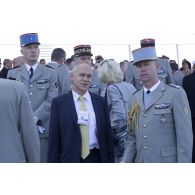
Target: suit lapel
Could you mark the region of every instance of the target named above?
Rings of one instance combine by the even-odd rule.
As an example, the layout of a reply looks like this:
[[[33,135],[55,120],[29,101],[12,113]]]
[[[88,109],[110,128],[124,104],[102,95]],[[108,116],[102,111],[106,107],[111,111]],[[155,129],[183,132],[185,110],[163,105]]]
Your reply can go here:
[[[30,81],[31,82],[32,82],[38,78],[43,74],[43,69],[42,65],[38,65]]]
[[[77,124],[78,117],[77,114],[75,105],[72,93],[72,91],[70,91],[67,95],[67,103],[65,100],[65,108],[66,106],[65,110],[67,110],[71,113],[70,114],[72,117],[75,123]]]

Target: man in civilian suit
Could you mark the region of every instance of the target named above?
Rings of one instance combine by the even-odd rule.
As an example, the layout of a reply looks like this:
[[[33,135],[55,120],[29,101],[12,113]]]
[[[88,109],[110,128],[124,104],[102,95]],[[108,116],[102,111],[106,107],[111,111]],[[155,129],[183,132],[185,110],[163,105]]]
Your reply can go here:
[[[188,99],[191,111],[192,120],[192,124],[193,134],[195,133],[195,93],[194,89],[195,77],[195,72],[193,72],[193,73],[185,77],[184,76],[183,83],[183,87],[186,92]],[[195,142],[193,139],[193,147],[192,162],[195,163],[195,145],[194,147]]]
[[[107,104],[105,99],[95,94],[88,91],[91,83],[93,71],[90,65],[86,63],[81,63],[74,66],[71,75],[71,79],[73,83],[72,91],[67,94],[58,97],[53,99],[51,109],[51,117],[49,132],[49,137],[48,162],[75,163],[100,163],[98,162],[107,163],[114,162],[113,149],[113,145],[111,133],[111,127],[109,119],[108,110]],[[88,130],[88,136],[87,153],[85,157],[82,156],[84,144],[81,127],[80,129],[81,124],[85,126]],[[86,111],[80,111],[81,103],[80,97],[82,96],[84,99],[84,103],[86,107]]]

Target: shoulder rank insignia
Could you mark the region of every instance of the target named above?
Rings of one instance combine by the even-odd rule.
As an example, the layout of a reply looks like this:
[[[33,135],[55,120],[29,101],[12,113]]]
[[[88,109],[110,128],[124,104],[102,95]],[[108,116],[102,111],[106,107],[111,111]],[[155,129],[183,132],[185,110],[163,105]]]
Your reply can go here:
[[[137,101],[136,101],[132,108],[128,114],[128,119],[129,129],[130,133],[136,134],[135,133],[136,128],[138,131],[138,118],[140,111],[140,107]]]
[[[55,69],[49,65],[45,65],[45,67],[47,67],[53,69]]]
[[[180,86],[173,84],[169,84],[169,86],[179,89],[180,87]]]

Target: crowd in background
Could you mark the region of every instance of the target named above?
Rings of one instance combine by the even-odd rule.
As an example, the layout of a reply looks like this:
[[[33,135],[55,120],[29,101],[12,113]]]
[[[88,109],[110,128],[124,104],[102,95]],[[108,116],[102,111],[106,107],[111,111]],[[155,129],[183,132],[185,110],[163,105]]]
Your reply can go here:
[[[22,82],[26,89],[25,94],[28,94],[28,99],[30,107],[30,115],[37,130],[37,135],[29,143],[29,137],[33,133],[29,131],[29,136],[23,135],[23,121],[19,117],[25,117],[25,115],[14,116],[17,120],[15,125],[21,139],[20,141],[25,143],[23,149],[19,148],[20,152],[19,157],[8,157],[13,154],[13,148],[7,150],[7,154],[0,155],[0,162],[80,162],[84,163],[99,162],[167,162],[158,155],[152,147],[168,143],[169,148],[163,149],[162,156],[167,158],[173,154],[174,158],[170,158],[166,161],[169,162],[195,162],[195,155],[192,151],[192,143],[193,136],[191,131],[195,129],[194,118],[194,102],[192,93],[193,89],[190,85],[193,81],[188,84],[188,77],[195,76],[195,61],[191,63],[186,59],[182,60],[181,69],[174,59],[170,59],[166,56],[156,57],[154,52],[155,44],[155,39],[144,39],[140,41],[140,51],[133,53],[134,61],[130,62],[125,60],[118,63],[114,59],[104,59],[103,55],[95,56],[94,61],[90,45],[78,45],[73,48],[73,55],[68,59],[64,48],[54,48],[52,53],[50,62],[46,62],[45,59],[39,59],[39,42],[37,33],[31,33],[20,36],[22,57],[21,55],[13,59],[6,59],[2,60],[2,68],[0,72],[0,90],[6,90],[6,85],[13,85],[2,80],[9,80],[15,83]],[[153,109],[149,107],[142,112],[142,107],[139,101],[140,97],[147,99],[146,89],[151,89],[150,93],[158,95],[157,90],[160,86],[165,90],[163,100],[155,103]],[[152,84],[148,85],[149,82],[144,78],[149,75],[141,74],[146,71],[146,66],[151,68],[152,75],[148,78]],[[36,150],[31,151],[32,143],[36,144],[35,145]],[[183,121],[184,129],[179,124],[179,120]],[[159,124],[155,124],[152,120],[160,120]],[[4,130],[2,126],[0,131],[5,131],[7,127],[5,123]],[[154,139],[162,141],[162,143],[155,143]],[[163,132],[160,134],[153,133],[158,130]],[[182,97],[175,100],[176,94]],[[0,100],[6,103],[6,97]],[[5,147],[10,143],[5,143],[1,148]],[[144,126],[151,125],[151,129]],[[151,119],[145,120],[148,115]],[[182,144],[187,141],[189,145]],[[190,111],[188,108],[188,100],[189,101]],[[171,85],[170,89],[165,87]],[[154,127],[149,123],[154,123]],[[160,114],[151,114],[157,112]],[[181,145],[176,142],[182,142]],[[38,154],[41,158],[38,160]],[[143,90],[143,94],[139,92]],[[9,112],[7,117],[10,117]],[[143,125],[143,130],[140,126]]]

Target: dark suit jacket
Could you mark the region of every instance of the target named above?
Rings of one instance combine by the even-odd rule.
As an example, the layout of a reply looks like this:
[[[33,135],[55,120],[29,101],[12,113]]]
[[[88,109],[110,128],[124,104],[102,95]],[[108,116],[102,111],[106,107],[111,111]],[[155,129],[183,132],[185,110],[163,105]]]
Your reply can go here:
[[[81,154],[81,138],[79,125],[77,123],[77,115],[72,93],[73,92],[69,92],[69,93],[58,97],[53,99],[51,107],[51,115],[49,133],[49,141],[48,158],[48,162],[76,163],[80,162]],[[97,135],[98,142],[100,149],[101,162],[105,163],[114,162],[113,147],[113,142],[111,132],[111,127],[108,113],[108,109],[106,101],[103,97],[90,93],[93,106],[96,117],[97,131],[96,135]]]
[[[8,70],[6,67],[3,67],[0,73],[0,78],[7,78]]]
[[[184,76],[183,83],[183,87],[186,92],[188,99],[191,111],[192,117],[193,118],[195,118],[195,92],[194,88],[195,80],[195,72],[191,74],[185,77]]]

